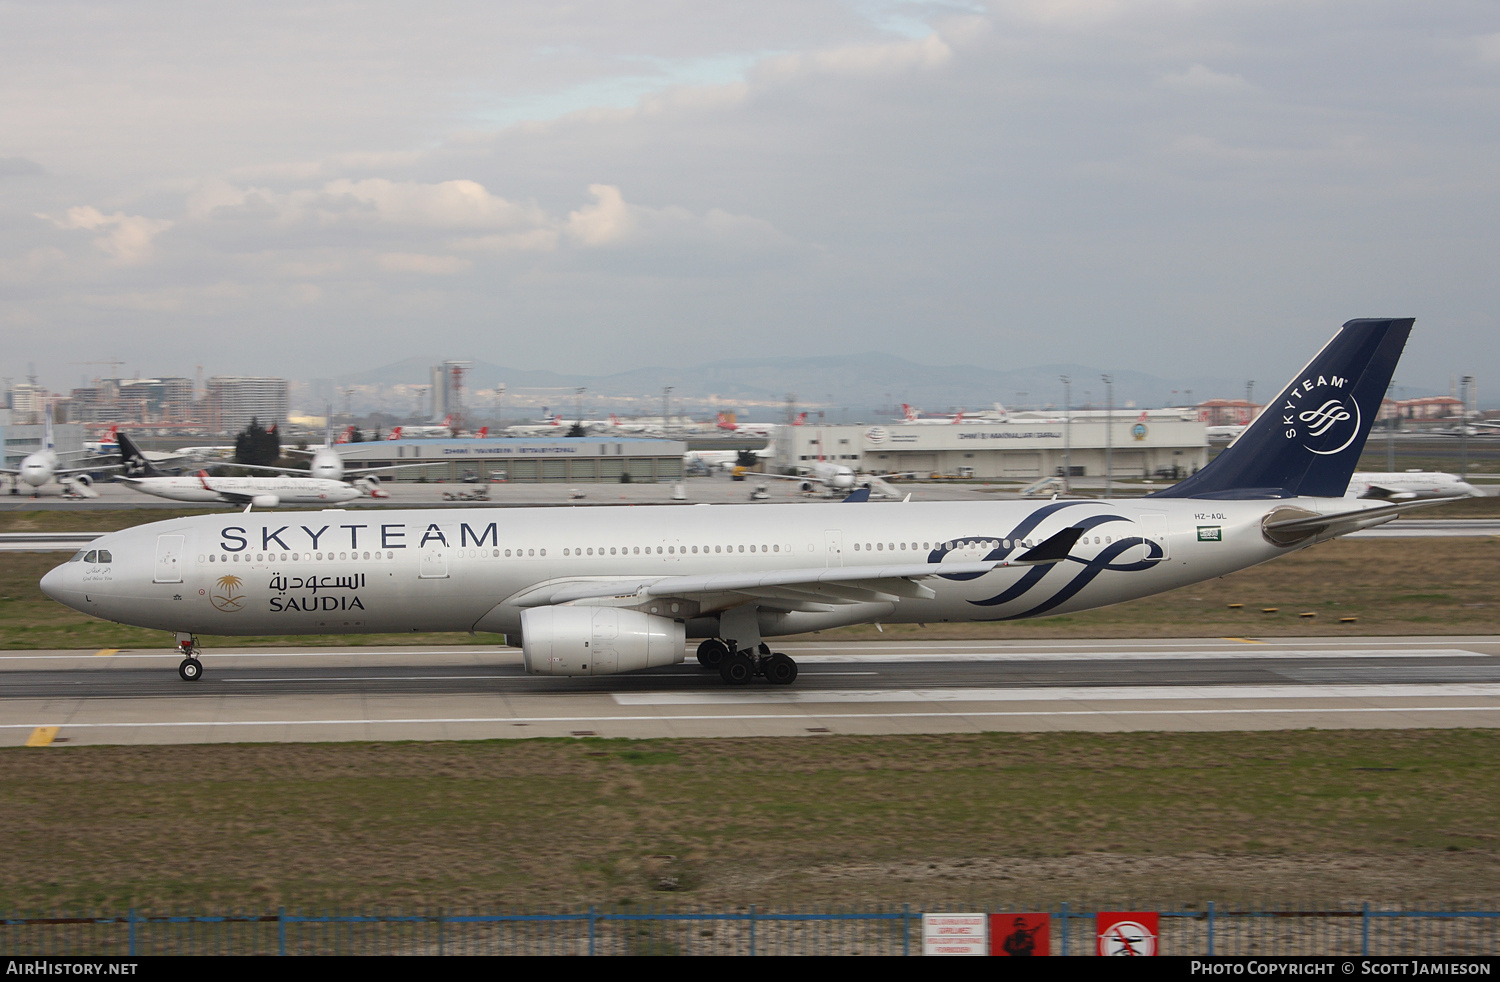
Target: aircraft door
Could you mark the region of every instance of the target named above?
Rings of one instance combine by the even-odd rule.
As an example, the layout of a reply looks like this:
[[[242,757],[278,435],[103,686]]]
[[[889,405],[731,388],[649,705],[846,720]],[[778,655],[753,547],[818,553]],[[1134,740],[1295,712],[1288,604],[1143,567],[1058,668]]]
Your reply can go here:
[[[825,558],[827,567],[841,567],[843,563],[843,546],[841,530],[825,530]]]
[[[156,548],[153,583],[182,583],[181,565],[185,536],[165,534],[158,536]]]
[[[419,578],[448,578],[448,559],[446,551],[442,549],[422,549],[419,559]]]
[[[1170,558],[1170,548],[1166,514],[1158,512],[1142,512],[1139,517],[1140,534],[1150,543],[1155,543],[1160,552],[1147,546],[1143,548],[1143,558],[1155,558],[1164,560]]]

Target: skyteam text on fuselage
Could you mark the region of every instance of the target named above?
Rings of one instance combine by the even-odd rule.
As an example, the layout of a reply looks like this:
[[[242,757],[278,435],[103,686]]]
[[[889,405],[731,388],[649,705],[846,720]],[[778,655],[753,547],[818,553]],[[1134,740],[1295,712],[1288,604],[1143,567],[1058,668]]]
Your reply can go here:
[[[456,631],[499,631],[521,646],[527,671],[541,675],[599,675],[682,663],[694,637],[699,661],[731,684],[793,682],[798,666],[763,639],[857,623],[1013,620],[1110,605],[1229,573],[1348,532],[1382,523],[1423,502],[1388,503],[1343,496],[1413,321],[1393,319],[1349,321],[1234,444],[1190,479],[1147,498],[974,502],[926,502],[572,509],[558,508],[210,515],[159,522],[104,536],[43,578],[42,589],[56,600],[101,618],[176,632],[185,680],[200,677],[196,634],[238,635]]]

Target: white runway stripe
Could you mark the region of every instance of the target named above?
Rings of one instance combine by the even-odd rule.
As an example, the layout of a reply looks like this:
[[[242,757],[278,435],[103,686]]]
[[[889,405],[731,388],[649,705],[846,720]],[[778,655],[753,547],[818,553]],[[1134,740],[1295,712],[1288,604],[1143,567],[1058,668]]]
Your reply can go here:
[[[1451,697],[1500,699],[1500,683],[1467,684],[1235,685],[1209,686],[1053,686],[1029,688],[941,688],[897,690],[715,691],[684,693],[614,693],[616,704],[636,706],[780,704],[934,702],[1044,702],[1194,700],[1428,698]]]
[[[267,720],[210,720],[188,721],[28,723],[0,724],[0,729],[34,729],[39,726],[59,726],[63,729],[137,729],[199,727],[284,727],[374,725],[604,723],[608,722],[631,723],[755,721],[800,719],[833,722],[840,720],[883,719],[1109,716],[1113,717],[1138,716],[1249,715],[1360,713],[1404,714],[1500,711],[1499,705],[1458,706],[1344,707],[1297,707],[1181,709],[981,711],[956,714],[942,711],[920,712],[811,714],[741,714],[606,716],[493,717]]]

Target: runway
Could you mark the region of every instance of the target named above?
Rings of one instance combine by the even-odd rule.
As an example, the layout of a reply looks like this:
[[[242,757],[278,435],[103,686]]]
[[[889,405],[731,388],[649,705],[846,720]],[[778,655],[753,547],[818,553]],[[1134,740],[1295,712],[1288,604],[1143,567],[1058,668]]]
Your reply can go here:
[[[0,745],[185,744],[220,742],[494,739],[542,737],[745,737],[1005,731],[1250,730],[1317,728],[1493,727],[1500,724],[1500,637],[1481,637],[912,642],[798,642],[776,646],[796,658],[803,670],[795,686],[730,688],[693,663],[645,673],[576,680],[527,676],[516,649],[467,648],[210,649],[201,681],[181,682],[171,652],[0,652]]]

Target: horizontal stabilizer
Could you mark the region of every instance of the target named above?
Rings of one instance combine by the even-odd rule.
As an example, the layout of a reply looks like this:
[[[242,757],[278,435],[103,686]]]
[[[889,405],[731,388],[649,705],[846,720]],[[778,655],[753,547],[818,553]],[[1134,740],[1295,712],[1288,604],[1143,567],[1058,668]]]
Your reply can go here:
[[[1262,526],[1267,538],[1282,544],[1294,544],[1313,537],[1324,539],[1380,525],[1392,520],[1405,511],[1460,500],[1465,496],[1412,500],[1324,515],[1310,514],[1299,508],[1280,509],[1268,515]],[[1287,517],[1277,516],[1288,512]]]

